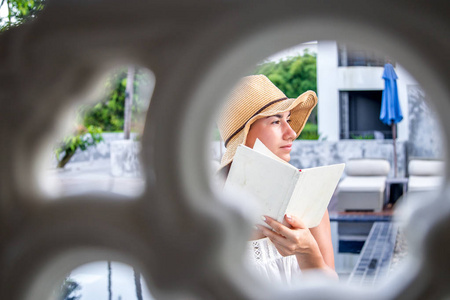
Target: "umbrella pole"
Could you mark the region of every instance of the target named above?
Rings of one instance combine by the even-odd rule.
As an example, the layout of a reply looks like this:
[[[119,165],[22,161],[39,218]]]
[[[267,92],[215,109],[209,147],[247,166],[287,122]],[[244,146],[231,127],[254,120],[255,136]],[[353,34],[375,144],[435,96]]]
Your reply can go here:
[[[391,125],[392,129],[393,143],[393,147],[394,155],[393,153],[394,167],[394,178],[398,177],[397,176],[397,160],[396,143],[396,125],[393,121]]]

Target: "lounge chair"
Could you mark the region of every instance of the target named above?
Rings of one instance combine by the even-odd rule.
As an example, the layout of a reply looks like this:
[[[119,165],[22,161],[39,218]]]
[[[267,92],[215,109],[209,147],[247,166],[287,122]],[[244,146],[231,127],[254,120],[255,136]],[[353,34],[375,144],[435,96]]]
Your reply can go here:
[[[378,212],[382,210],[384,205],[385,190],[386,184],[386,179],[390,169],[389,161],[382,159],[351,159],[346,164],[345,172],[346,176],[338,185],[337,198],[338,196],[337,207],[338,211],[374,211]]]
[[[445,164],[443,160],[432,159],[414,158],[409,161],[408,168],[409,179],[408,186],[408,194],[417,193],[422,193],[431,192],[437,190],[441,185],[444,179],[444,170]]]

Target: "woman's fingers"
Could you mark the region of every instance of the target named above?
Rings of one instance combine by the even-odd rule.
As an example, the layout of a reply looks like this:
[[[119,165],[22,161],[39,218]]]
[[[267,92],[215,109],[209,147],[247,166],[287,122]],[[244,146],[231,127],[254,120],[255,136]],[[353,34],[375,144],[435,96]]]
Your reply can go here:
[[[283,256],[293,255],[292,246],[289,240],[270,229],[266,227],[261,225],[257,225],[262,234],[269,238],[275,246],[280,254]]]
[[[282,224],[275,220],[266,216],[262,218],[273,230],[263,226],[260,226],[262,233],[270,239],[277,247],[277,248],[282,255],[290,255],[294,254],[295,250],[299,248],[299,242],[298,234],[295,230],[295,228],[291,229]]]
[[[294,228],[306,229],[307,227],[302,220],[297,217],[293,215],[286,214],[285,217],[286,222],[291,226]]]
[[[280,235],[276,232],[266,227],[261,225],[257,225],[258,229],[262,232],[263,235],[267,237],[275,243],[279,243],[281,244],[286,238]]]
[[[306,253],[310,252],[312,246],[314,248],[315,241],[309,230],[300,219],[294,216],[285,215],[285,220],[288,224],[288,227],[267,216],[263,217],[263,219],[273,230],[270,229],[264,226],[258,226],[262,233],[274,243],[281,254],[290,255],[300,253]]]
[[[267,216],[263,216],[262,218],[264,221],[266,223],[276,232],[281,235],[287,238],[292,235],[291,231],[292,230],[275,220]]]
[[[325,266],[324,260],[317,242],[311,232],[299,218],[291,215],[286,215],[283,221],[287,224],[285,225],[269,217],[264,216],[263,219],[273,230],[265,226],[257,225],[262,234],[271,240],[278,251],[283,256],[296,255],[300,268],[321,268]]]

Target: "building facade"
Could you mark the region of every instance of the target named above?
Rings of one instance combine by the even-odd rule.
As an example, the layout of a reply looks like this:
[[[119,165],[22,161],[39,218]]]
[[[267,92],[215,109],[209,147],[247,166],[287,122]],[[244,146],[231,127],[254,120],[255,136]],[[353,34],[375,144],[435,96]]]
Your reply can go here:
[[[408,86],[416,86],[417,83],[402,66],[369,50],[363,50],[359,47],[350,46],[333,41],[319,41],[317,47],[317,62],[318,94],[320,101],[318,108],[318,125],[321,136],[329,141],[337,141],[343,139],[391,139],[392,135],[390,126],[383,124],[379,119],[382,92],[384,88],[384,81],[382,77],[385,63],[390,62],[394,65],[398,78],[397,83],[400,102],[404,118],[397,126],[397,137],[399,141],[406,141],[409,137],[408,92]]]

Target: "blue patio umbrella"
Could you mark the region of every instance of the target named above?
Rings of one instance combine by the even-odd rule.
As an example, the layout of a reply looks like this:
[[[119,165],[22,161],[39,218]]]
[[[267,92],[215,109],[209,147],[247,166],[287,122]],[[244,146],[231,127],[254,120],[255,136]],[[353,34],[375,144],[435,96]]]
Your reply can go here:
[[[385,87],[382,93],[382,101],[380,115],[380,120],[387,125],[391,125],[392,129],[394,152],[394,176],[397,177],[397,166],[396,143],[396,123],[402,121],[403,117],[399,101],[397,87],[397,76],[393,67],[391,63],[387,63],[384,68],[384,72],[382,77],[385,81]]]

